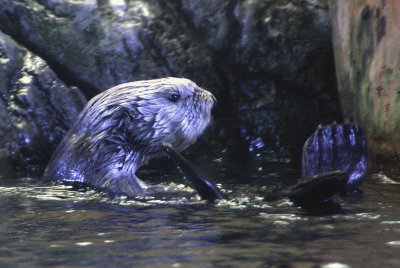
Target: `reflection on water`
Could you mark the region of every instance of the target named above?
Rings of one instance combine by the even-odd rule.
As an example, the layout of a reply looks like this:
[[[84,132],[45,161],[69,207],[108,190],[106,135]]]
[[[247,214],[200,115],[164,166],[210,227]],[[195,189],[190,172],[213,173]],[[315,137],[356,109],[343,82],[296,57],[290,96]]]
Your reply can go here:
[[[279,167],[275,170],[267,170],[247,176],[247,182],[233,179],[234,174],[225,175],[220,181],[225,194],[229,195],[229,200],[222,200],[213,205],[200,200],[190,188],[180,184],[180,174],[174,174],[171,183],[164,183],[168,188],[168,194],[131,200],[123,197],[113,197],[88,189],[73,190],[71,186],[55,185],[43,185],[35,182],[23,180],[8,182],[3,181],[0,187],[0,230],[1,234],[0,263],[4,266],[24,265],[29,266],[59,265],[66,266],[119,266],[204,267],[236,267],[245,265],[249,267],[310,267],[314,265],[324,267],[400,267],[400,209],[399,184],[376,184],[367,179],[363,187],[363,198],[354,200],[341,200],[343,213],[323,216],[313,216],[294,206],[287,199],[269,203],[262,200],[269,190],[287,178],[293,177],[289,169]],[[243,171],[242,176],[251,172]]]

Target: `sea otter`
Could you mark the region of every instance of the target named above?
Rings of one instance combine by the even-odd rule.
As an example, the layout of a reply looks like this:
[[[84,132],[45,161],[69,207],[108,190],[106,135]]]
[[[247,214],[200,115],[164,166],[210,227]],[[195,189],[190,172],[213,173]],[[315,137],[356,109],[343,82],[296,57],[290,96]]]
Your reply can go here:
[[[69,131],[56,149],[45,171],[44,176],[47,180],[83,183],[118,194],[130,196],[144,195],[154,190],[135,176],[136,171],[150,160],[166,153],[161,149],[164,142],[171,144],[177,151],[181,151],[192,145],[210,123],[211,119],[211,111],[216,102],[215,97],[209,92],[201,88],[188,79],[170,77],[158,79],[125,83],[109,89],[91,99],[80,114],[76,123]]]

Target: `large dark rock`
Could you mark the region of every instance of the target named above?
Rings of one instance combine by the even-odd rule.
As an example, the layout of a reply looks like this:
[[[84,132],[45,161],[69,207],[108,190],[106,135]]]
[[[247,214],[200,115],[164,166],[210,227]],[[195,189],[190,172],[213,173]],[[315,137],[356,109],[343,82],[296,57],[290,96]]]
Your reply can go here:
[[[333,120],[341,120],[341,116],[335,84],[334,66],[330,34],[330,27],[326,5],[320,4],[316,1],[245,1],[240,5],[236,7],[234,13],[239,25],[239,36],[233,47],[233,58],[235,62],[234,77],[231,81],[238,86],[238,90],[233,91],[240,114],[240,119],[244,127],[245,137],[251,140],[252,147],[260,146],[259,136],[264,144],[275,152],[281,148],[289,149],[291,157],[300,153],[302,145],[306,138],[319,123],[327,123]]]
[[[124,82],[168,76],[187,77],[215,94],[219,103],[212,139],[215,143],[236,147],[246,141],[244,147],[255,153],[300,158],[301,147],[307,137],[319,123],[327,123],[341,118],[338,102],[330,36],[330,28],[325,1],[297,1],[293,0],[267,1],[223,1],[216,0],[190,1],[186,0],[168,1],[151,0],[147,1],[85,0],[76,1],[46,0],[22,0],[16,1],[0,0],[0,30],[10,35],[21,44],[47,61],[51,67],[66,84],[77,86],[88,98],[110,87]]]
[[[65,132],[72,124],[85,103],[85,99],[78,89],[65,86],[42,59],[18,45],[6,35],[0,32],[0,90],[1,94],[0,109],[0,161],[0,167],[3,175],[22,167],[24,171],[40,171],[47,162],[56,146],[61,140]]]
[[[342,120],[336,84],[328,9],[326,1],[202,1],[180,0],[171,4],[183,20],[195,30],[197,36],[213,53],[214,66],[223,82],[218,95],[223,106],[229,109],[231,117],[227,119],[229,123],[239,122],[240,136],[247,141],[250,151],[275,155],[287,155],[298,158],[302,145],[318,124]]]
[[[218,80],[211,64],[212,60],[209,52],[202,43],[198,41],[177,14],[155,1],[82,1],[30,0],[16,1],[0,0],[2,8],[0,12],[0,29],[11,35],[17,40],[47,60],[56,71],[61,74],[61,78],[82,88],[86,95],[92,96],[111,87],[124,82],[171,76],[186,76],[200,84],[205,84],[213,89],[217,84]]]

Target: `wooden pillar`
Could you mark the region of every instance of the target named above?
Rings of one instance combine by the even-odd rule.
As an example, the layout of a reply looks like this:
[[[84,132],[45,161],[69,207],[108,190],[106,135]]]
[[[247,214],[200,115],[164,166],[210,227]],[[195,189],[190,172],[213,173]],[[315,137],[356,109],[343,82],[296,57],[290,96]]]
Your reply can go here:
[[[361,124],[367,132],[370,150],[373,154],[391,157],[396,156],[400,149],[400,0],[329,0],[330,15],[333,29],[332,33],[339,92],[344,113],[344,117]]]

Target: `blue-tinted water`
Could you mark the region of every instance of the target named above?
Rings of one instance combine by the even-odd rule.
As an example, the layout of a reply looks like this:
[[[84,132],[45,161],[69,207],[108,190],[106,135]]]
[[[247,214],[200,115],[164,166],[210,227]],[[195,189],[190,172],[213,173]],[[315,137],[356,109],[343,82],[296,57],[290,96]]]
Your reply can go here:
[[[0,187],[0,266],[66,266],[163,267],[376,267],[400,267],[400,185],[378,184],[369,179],[362,185],[363,197],[350,201],[341,199],[342,213],[323,216],[312,216],[293,206],[286,200],[269,203],[262,200],[270,189],[282,182],[288,183],[299,171],[282,164],[267,164],[261,169],[250,167],[232,167],[230,173],[215,165],[207,169],[229,197],[230,201],[220,201],[213,205],[200,201],[190,188],[183,186],[181,175],[169,170],[149,170],[140,174],[143,180],[156,182],[165,181],[170,190],[168,194],[131,201],[122,197],[112,198],[105,194],[90,190],[73,190],[70,186],[54,185],[44,185],[28,179],[2,180]]]

